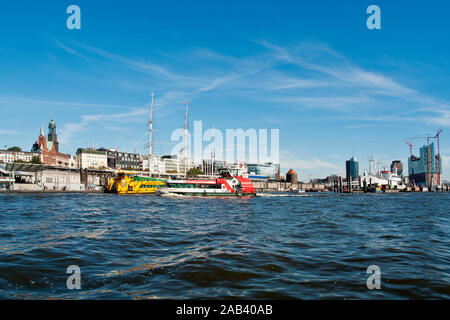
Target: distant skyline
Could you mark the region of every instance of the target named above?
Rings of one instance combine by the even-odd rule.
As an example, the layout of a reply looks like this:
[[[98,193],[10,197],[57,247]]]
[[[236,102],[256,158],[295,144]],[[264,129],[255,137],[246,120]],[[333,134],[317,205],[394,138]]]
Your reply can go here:
[[[354,156],[358,159],[360,172],[369,167],[367,157],[376,155],[384,166],[401,159],[407,173],[408,138],[434,135],[439,128],[444,129],[440,139],[444,179],[450,180],[450,22],[448,18],[450,3],[434,0],[424,2],[410,1],[317,1],[313,3],[304,1],[138,1],[137,2],[84,1],[10,1],[3,3],[0,18],[0,146],[18,146],[29,152],[44,122],[45,131],[53,111],[61,152],[74,154],[77,148],[91,145],[147,154],[150,93],[155,92],[153,154],[168,154],[174,145],[170,140],[171,131],[184,126],[184,101],[190,102],[190,127],[197,120],[202,120],[204,130],[213,127],[223,132],[227,129],[280,129],[280,162],[283,174],[292,167],[302,180],[334,174],[345,175],[345,161]],[[81,30],[68,30],[66,8],[74,3],[81,8]],[[368,30],[366,8],[375,3],[381,8],[381,30]],[[427,139],[414,139],[413,153],[419,156],[419,149]]]

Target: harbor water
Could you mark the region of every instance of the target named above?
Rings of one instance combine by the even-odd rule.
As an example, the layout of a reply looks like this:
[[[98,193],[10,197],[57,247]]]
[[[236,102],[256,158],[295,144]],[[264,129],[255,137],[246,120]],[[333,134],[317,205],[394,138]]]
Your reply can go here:
[[[0,299],[7,299],[232,299],[423,299],[450,298],[450,193],[357,194],[312,193],[308,194],[269,194],[253,198],[216,198],[168,197],[149,195],[122,196],[105,194],[0,194]],[[367,286],[367,267],[377,265],[381,272],[381,289],[369,290]],[[66,269],[71,265],[80,266],[81,289],[68,289],[66,283],[69,276]]]

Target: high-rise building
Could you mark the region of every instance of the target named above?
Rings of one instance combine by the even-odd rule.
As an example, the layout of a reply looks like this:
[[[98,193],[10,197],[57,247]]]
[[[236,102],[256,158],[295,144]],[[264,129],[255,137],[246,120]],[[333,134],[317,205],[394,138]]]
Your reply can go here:
[[[393,160],[391,164],[391,172],[394,173],[397,171],[397,175],[400,176],[402,175],[403,171],[403,165],[401,161],[399,160]]]
[[[359,165],[357,159],[356,160],[353,156],[351,159],[346,161],[346,175],[347,181],[354,180],[358,179],[359,175]]]
[[[428,186],[431,184],[436,185],[438,182],[438,161],[435,152],[434,147],[434,143],[430,143],[428,148],[428,145],[424,145],[420,149],[420,157],[412,156],[408,158],[408,169],[409,179],[412,184],[423,184]]]

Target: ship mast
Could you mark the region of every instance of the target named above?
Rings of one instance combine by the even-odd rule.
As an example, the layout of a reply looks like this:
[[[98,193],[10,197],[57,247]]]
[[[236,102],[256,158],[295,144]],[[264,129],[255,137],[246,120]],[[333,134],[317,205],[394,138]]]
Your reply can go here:
[[[431,192],[432,182],[430,171],[430,150],[429,137],[427,137],[427,177],[428,181],[426,181],[430,190]]]
[[[214,127],[213,125],[212,132],[212,140],[213,144],[212,155],[212,160],[211,171],[211,175],[214,176],[214,169],[215,153],[215,134]]]
[[[184,146],[184,175],[186,178],[187,170],[187,164],[186,160],[187,152],[187,136],[188,130],[187,132],[188,124],[188,102],[185,102],[186,106],[186,111],[185,128]]]
[[[150,110],[149,131],[149,146],[148,159],[149,175],[151,178],[151,166],[152,148],[152,118],[154,103],[154,94],[152,91],[151,96],[152,98]]]

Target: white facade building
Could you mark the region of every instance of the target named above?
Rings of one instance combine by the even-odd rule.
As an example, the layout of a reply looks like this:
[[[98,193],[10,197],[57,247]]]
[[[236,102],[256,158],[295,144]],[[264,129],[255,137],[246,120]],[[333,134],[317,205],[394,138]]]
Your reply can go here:
[[[105,151],[101,151],[88,149],[81,149],[81,148],[77,150],[76,157],[77,167],[83,169],[106,169],[108,166],[107,159],[107,155]]]
[[[33,157],[38,157],[41,161],[42,163],[42,158],[40,153],[28,152],[22,151],[18,151],[0,150],[0,163],[12,163],[18,161],[31,162]]]
[[[172,175],[184,175],[186,165],[186,171],[192,168],[196,167],[194,162],[187,157],[186,162],[183,157],[169,155],[161,157],[156,156],[152,156],[150,163],[151,173],[153,174]],[[148,155],[142,155],[143,163],[143,170],[147,171],[149,167]]]
[[[78,168],[77,157],[71,155],[69,161],[68,167],[71,168]]]

